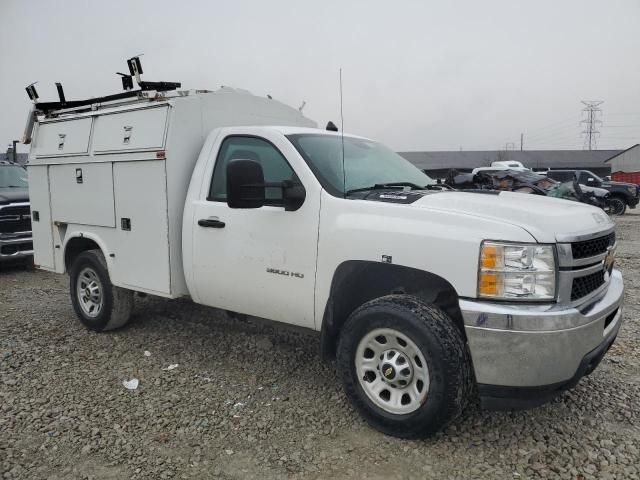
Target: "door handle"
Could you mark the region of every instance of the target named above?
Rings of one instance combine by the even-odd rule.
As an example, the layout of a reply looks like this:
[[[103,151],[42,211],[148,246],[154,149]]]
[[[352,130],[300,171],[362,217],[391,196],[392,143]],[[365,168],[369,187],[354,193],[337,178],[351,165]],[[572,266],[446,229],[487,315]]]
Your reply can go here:
[[[198,221],[198,225],[202,227],[215,228],[224,228],[226,223],[216,219],[201,219]]]

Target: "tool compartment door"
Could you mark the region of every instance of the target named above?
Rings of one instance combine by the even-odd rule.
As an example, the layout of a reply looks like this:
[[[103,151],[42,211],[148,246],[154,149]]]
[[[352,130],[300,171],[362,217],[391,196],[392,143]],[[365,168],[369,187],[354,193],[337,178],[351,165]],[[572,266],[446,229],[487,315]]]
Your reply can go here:
[[[93,150],[96,154],[135,150],[152,150],[164,148],[168,106],[163,106],[102,115],[96,119],[95,131],[93,142]]]
[[[34,263],[46,269],[54,269],[54,260],[52,230],[50,205],[49,200],[49,186],[48,165],[40,166],[28,166],[28,172],[30,191],[29,191],[32,220],[32,234],[34,249]]]
[[[114,262],[119,271],[126,272],[122,277],[123,286],[153,293],[170,294],[170,264],[165,165],[163,160],[149,161],[114,162],[115,197],[116,213],[118,224],[118,247],[114,248],[115,257]]]
[[[66,223],[110,227],[115,227],[113,182],[112,163],[86,163],[55,165],[50,165],[50,184],[52,220]]]
[[[35,157],[87,154],[89,142],[92,122],[92,118],[81,118],[81,119],[44,122],[39,124],[35,142],[31,149],[35,151]]]

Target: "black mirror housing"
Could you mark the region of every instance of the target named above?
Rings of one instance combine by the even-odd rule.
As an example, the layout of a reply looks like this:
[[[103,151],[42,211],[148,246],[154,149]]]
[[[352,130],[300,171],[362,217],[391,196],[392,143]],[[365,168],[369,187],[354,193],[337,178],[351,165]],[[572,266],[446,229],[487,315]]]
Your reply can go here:
[[[230,208],[244,209],[253,208],[261,208],[265,203],[265,187],[263,169],[258,161],[246,159],[236,159],[230,161],[227,166],[226,173],[227,199],[227,203]]]
[[[306,191],[304,187],[301,183],[288,180],[283,182],[282,186],[283,192],[283,200],[285,211],[294,211],[299,209],[304,203],[306,196]]]

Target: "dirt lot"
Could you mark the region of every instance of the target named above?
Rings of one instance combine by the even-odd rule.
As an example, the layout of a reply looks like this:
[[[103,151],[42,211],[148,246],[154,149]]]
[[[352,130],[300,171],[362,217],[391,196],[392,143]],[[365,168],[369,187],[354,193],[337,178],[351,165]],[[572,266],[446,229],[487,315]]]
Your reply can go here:
[[[424,441],[404,441],[384,436],[369,428],[350,407],[340,389],[333,364],[322,364],[318,352],[318,337],[311,333],[284,329],[254,319],[244,322],[227,318],[224,313],[190,304],[151,298],[137,300],[134,322],[122,330],[107,334],[93,334],[80,327],[71,310],[66,277],[12,267],[0,270],[0,478],[110,478],[369,478],[519,478],[640,478],[640,246],[640,214],[631,214],[619,219],[618,265],[623,270],[627,288],[625,322],[616,343],[599,368],[572,391],[536,410],[513,413],[485,413],[472,408],[465,417],[435,438]],[[126,390],[121,382],[134,378],[141,380],[137,391]]]

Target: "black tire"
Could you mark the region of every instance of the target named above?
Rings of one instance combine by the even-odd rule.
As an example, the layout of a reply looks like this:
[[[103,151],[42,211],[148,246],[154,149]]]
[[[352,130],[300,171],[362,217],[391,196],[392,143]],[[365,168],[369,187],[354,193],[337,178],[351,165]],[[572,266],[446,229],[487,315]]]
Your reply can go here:
[[[73,307],[76,315],[82,324],[93,331],[100,332],[111,330],[121,327],[129,321],[133,307],[133,291],[113,286],[110,280],[105,258],[100,250],[90,250],[80,253],[72,265],[70,271],[70,294]],[[80,274],[87,269],[93,271],[97,276],[101,285],[102,297],[101,310],[94,316],[87,314],[81,305],[77,287]]]
[[[337,365],[347,396],[371,426],[389,435],[404,438],[418,438],[430,436],[440,430],[460,415],[472,397],[473,385],[472,365],[466,344],[461,333],[450,318],[439,308],[408,295],[390,295],[370,301],[351,314],[341,332],[337,352]],[[415,411],[405,414],[391,413],[374,404],[363,389],[356,371],[356,352],[361,339],[377,328],[393,329],[407,336],[418,348],[426,360],[429,373],[430,381],[425,401]]]
[[[612,197],[609,201],[610,210],[611,214],[616,215],[623,215],[626,211],[627,206],[626,202],[622,199],[618,197]]]

